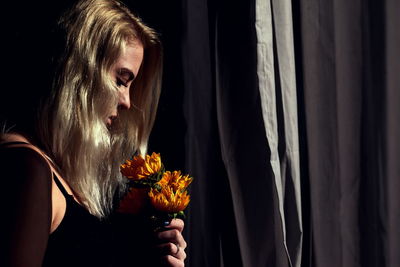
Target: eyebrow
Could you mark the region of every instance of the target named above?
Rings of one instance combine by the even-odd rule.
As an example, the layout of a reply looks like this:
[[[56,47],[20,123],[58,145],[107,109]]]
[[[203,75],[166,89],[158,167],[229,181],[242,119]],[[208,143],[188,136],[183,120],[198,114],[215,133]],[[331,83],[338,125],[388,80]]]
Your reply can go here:
[[[128,82],[134,80],[135,76],[133,73],[133,72],[126,68],[120,68],[118,71],[118,75],[119,75],[123,78],[127,80],[124,82]]]

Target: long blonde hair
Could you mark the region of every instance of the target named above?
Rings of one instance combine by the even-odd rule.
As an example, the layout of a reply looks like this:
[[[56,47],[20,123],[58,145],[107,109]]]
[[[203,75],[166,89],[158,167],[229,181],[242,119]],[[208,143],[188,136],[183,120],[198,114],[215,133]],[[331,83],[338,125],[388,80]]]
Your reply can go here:
[[[125,181],[119,172],[119,164],[136,153],[145,154],[149,136],[155,118],[160,92],[162,69],[162,48],[156,33],[144,24],[121,3],[115,0],[84,0],[79,2],[61,18],[58,25],[64,33],[65,48],[60,57],[50,97],[43,103],[37,125],[39,140],[59,168],[63,177],[90,212],[100,218],[106,216],[111,211],[113,198],[117,188],[124,190]],[[110,69],[129,43],[140,41],[144,49],[144,58],[138,74],[131,86],[130,91],[132,107],[128,110],[121,111],[115,128],[111,131],[106,127],[104,119],[112,108],[117,106],[117,88],[110,75]]]

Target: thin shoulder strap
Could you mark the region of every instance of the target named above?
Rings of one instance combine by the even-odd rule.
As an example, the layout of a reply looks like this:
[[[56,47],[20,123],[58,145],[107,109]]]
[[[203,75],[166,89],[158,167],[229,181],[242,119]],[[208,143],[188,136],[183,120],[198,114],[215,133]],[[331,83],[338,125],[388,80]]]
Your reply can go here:
[[[60,181],[57,176],[53,172],[53,178],[57,186],[64,196],[65,198],[72,197],[72,195],[71,195],[67,192],[65,188]]]
[[[0,147],[6,147],[14,145],[23,144],[30,144],[25,142],[19,141],[11,141],[9,142],[0,143]]]
[[[55,168],[54,164],[51,160],[45,153],[35,146],[31,144],[26,142],[16,141],[11,141],[13,142],[9,142],[1,143],[0,146],[9,148],[14,147],[24,147],[29,148],[35,151],[41,155],[46,161],[51,170],[52,176],[57,186],[66,198],[71,196],[73,195],[68,194],[68,193],[58,178],[59,174]]]
[[[56,175],[60,177],[60,176],[54,164],[50,158],[41,150],[37,147],[31,144],[26,142],[14,141],[12,142],[6,142],[1,144],[1,146],[8,147],[8,148],[15,147],[24,147],[29,148],[35,151],[41,155],[46,161],[51,169]]]

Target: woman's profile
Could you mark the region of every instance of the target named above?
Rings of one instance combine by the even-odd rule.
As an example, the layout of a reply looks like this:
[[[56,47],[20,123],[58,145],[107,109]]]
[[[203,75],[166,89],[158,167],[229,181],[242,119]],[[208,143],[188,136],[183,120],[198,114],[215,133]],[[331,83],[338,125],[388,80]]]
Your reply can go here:
[[[156,33],[147,26],[124,5],[117,0],[82,0],[77,2],[60,17],[51,32],[49,68],[52,74],[49,83],[43,85],[49,88],[30,104],[38,111],[33,114],[17,115],[11,109],[6,117],[7,122],[1,135],[0,154],[0,169],[3,182],[3,192],[0,199],[4,223],[1,229],[1,266],[120,266],[118,257],[132,258],[126,261],[132,266],[164,265],[169,266],[184,266],[186,243],[182,235],[183,220],[174,220],[165,224],[164,231],[153,233],[136,228],[137,235],[131,233],[131,243],[136,243],[136,247],[146,244],[146,252],[153,257],[144,265],[139,260],[141,252],[134,251],[129,255],[117,255],[118,240],[115,235],[111,218],[120,197],[126,191],[126,182],[119,172],[119,165],[134,154],[145,154],[148,140],[155,116],[160,93],[162,69],[162,48]]]

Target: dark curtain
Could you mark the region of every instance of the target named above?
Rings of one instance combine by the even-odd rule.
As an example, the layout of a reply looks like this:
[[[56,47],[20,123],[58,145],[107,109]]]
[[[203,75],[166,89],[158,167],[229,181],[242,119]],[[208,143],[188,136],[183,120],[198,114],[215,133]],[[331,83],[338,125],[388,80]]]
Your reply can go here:
[[[307,235],[310,242],[304,244],[303,266],[346,266],[350,267],[365,266],[400,266],[400,212],[399,208],[400,174],[399,167],[400,149],[399,142],[400,120],[400,19],[400,1],[304,1],[294,2],[294,15],[297,19],[295,24],[298,85],[304,124],[302,135],[308,136],[304,146],[308,155],[308,164],[301,166],[307,169],[308,176],[303,176],[303,197],[309,201],[303,208],[309,210],[310,218]]]
[[[181,169],[193,175],[195,180],[191,187],[192,200],[186,222],[185,236],[189,244],[187,266],[289,266],[288,256],[284,245],[282,224],[278,208],[278,198],[271,168],[268,163],[270,158],[261,110],[260,96],[258,91],[255,21],[255,3],[247,1],[212,1],[196,0],[170,3],[162,3],[158,1],[143,4],[131,2],[131,6],[144,20],[159,31],[165,48],[165,62],[163,88],[158,115],[151,139],[150,150],[161,152],[168,167]],[[157,6],[157,11],[148,7]]]
[[[399,178],[400,67],[399,18],[400,10],[398,1],[292,1],[298,98],[299,136],[301,152],[302,206],[304,234],[302,266],[399,266],[400,249]],[[172,12],[170,4],[162,6],[164,11],[159,14],[166,52],[165,85],[152,142],[154,149],[163,151],[169,161],[178,168],[182,166],[196,178],[192,188],[192,201],[187,222],[186,236],[189,242],[187,266],[290,266],[283,244],[282,227],[278,214],[278,203],[271,172],[262,165],[270,159],[264,137],[256,72],[257,56],[255,52],[254,1],[211,1],[193,0],[176,3]],[[169,38],[166,25],[171,19],[175,22],[173,39]],[[167,128],[174,129],[170,138],[164,134]]]
[[[192,245],[189,250],[189,266],[289,266],[284,246],[276,192],[272,172],[268,165],[270,158],[261,110],[256,70],[257,64],[254,3],[246,1],[188,1],[184,6],[186,30],[183,51],[185,89],[184,108],[185,117],[188,124],[186,140],[187,167],[198,178],[193,186],[193,202],[190,215],[189,241]]]
[[[293,1],[293,20],[295,32],[295,42],[301,157],[303,216],[304,227],[303,266],[399,266],[399,201],[396,194],[399,190],[399,100],[399,15],[399,5],[394,1]],[[192,201],[187,222],[186,236],[189,242],[188,266],[288,266],[287,256],[282,245],[282,231],[277,208],[277,200],[271,175],[261,164],[268,161],[268,148],[265,144],[257,87],[254,21],[254,1],[208,1],[192,0],[158,5],[163,12],[148,11],[147,17],[156,17],[155,27],[161,30],[166,52],[165,85],[157,121],[151,144],[155,150],[162,151],[167,161],[178,168],[182,166],[196,178],[192,188]],[[170,135],[164,134],[170,128]]]
[[[171,4],[158,3],[158,11],[147,7],[156,6],[155,2],[143,5],[132,3],[132,8],[160,32],[165,48],[165,61],[163,90],[157,119],[150,143],[150,150],[162,152],[167,166],[175,166],[193,175],[195,179],[191,189],[192,199],[186,224],[185,236],[189,244],[187,266],[290,266],[284,242],[283,232],[275,183],[270,165],[270,153],[266,138],[258,87],[255,21],[255,1],[214,1],[194,0]]]

